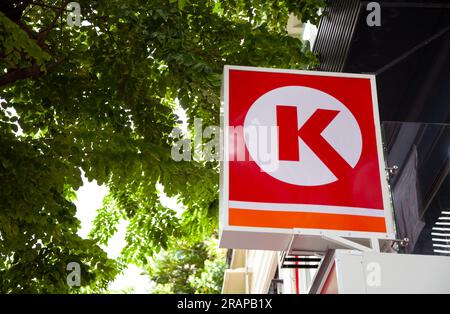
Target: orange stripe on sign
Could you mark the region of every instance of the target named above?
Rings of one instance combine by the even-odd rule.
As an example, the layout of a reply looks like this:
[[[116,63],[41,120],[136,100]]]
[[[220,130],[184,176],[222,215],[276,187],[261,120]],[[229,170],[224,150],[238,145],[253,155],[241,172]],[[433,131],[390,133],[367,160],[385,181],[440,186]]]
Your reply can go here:
[[[290,228],[322,229],[369,232],[378,232],[382,233],[386,232],[386,226],[384,217],[377,217],[350,215],[331,214],[304,212],[271,211],[259,210],[251,210],[245,209],[229,208],[229,225],[251,227],[284,228]]]

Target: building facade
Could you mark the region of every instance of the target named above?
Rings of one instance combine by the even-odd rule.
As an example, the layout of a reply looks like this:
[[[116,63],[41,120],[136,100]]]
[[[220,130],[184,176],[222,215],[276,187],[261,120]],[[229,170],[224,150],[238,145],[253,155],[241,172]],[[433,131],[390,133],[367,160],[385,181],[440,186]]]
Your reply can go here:
[[[375,74],[377,79],[377,90],[384,142],[386,167],[391,170],[389,180],[398,241],[383,245],[382,251],[399,253],[450,256],[450,48],[450,3],[443,1],[376,1],[380,5],[379,26],[369,22],[375,11],[369,4],[374,1],[344,0],[329,0],[317,30],[310,25],[304,25],[293,19],[287,28],[293,34],[313,42],[313,51],[318,54],[320,60],[319,71]],[[324,255],[307,256],[291,248],[284,252],[248,250],[232,250],[230,266],[226,273],[223,288],[223,293],[298,293],[319,292],[314,286],[314,278],[320,265],[324,263]]]

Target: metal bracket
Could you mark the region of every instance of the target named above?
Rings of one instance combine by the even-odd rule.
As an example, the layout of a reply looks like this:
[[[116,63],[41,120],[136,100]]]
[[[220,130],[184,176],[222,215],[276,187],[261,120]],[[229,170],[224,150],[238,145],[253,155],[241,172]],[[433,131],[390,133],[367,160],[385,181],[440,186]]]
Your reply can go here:
[[[338,244],[347,248],[362,251],[371,251],[380,252],[380,246],[378,238],[369,238],[370,242],[370,246],[366,246],[346,238],[339,236],[329,235],[325,235],[320,232],[320,235],[324,240]],[[291,252],[295,237],[301,235],[294,229],[287,247],[285,252],[288,254]],[[282,261],[286,256],[286,254],[281,257]]]
[[[292,252],[292,248],[295,237],[300,235],[294,229],[292,234],[288,245],[285,251],[281,252],[279,263],[281,266],[281,268],[307,269],[314,269],[319,267],[322,257],[317,256],[315,257],[305,253],[301,254],[296,254]]]
[[[409,240],[408,238],[404,238],[402,239],[398,239],[392,240],[391,248],[398,252],[401,248],[405,248],[409,244]]]
[[[398,173],[399,169],[400,168],[396,165],[391,166],[393,167],[386,167],[385,169],[392,175],[394,175]]]
[[[347,239],[342,237],[336,236],[323,235],[322,237],[327,240],[331,242],[333,242],[351,249],[354,249],[365,252],[375,251],[376,252],[380,252],[379,240],[375,238],[370,238],[371,246],[372,247],[368,247]]]
[[[295,236],[297,235],[295,231],[295,229],[293,229],[293,234],[292,232],[291,238],[289,242],[287,249],[286,247],[286,252],[289,253],[291,251]]]

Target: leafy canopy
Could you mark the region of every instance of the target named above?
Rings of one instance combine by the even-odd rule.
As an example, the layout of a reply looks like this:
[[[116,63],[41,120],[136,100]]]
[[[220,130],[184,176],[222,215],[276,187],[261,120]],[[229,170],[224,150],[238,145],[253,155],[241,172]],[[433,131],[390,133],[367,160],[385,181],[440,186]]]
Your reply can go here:
[[[217,242],[212,240],[193,244],[189,243],[178,243],[176,249],[171,250],[157,258],[148,268],[148,273],[153,282],[156,284],[152,291],[154,293],[221,293],[223,276],[225,268],[225,258],[223,250],[217,250]]]
[[[290,11],[304,21],[318,22],[317,11],[323,4],[324,0],[256,0],[252,1],[236,0],[157,0],[149,1],[127,0],[80,0],[83,24],[79,27],[66,25],[68,0],[2,0],[0,7],[0,292],[77,292],[66,285],[67,263],[77,261],[82,266],[81,283],[83,291],[103,291],[125,263],[133,263],[146,267],[161,249],[171,252],[178,249],[178,243],[198,243],[216,233],[218,210],[218,163],[213,161],[175,162],[170,155],[173,140],[170,135],[179,118],[174,113],[177,101],[186,112],[190,126],[195,117],[203,119],[204,126],[219,124],[221,72],[224,64],[232,64],[302,69],[315,65],[317,61],[307,45],[287,34],[285,28]],[[98,214],[90,239],[83,239],[76,235],[81,223],[75,218],[74,193],[82,184],[82,170],[88,178],[107,185],[110,192]],[[99,246],[107,242],[115,232],[120,218],[129,222],[126,238],[127,244],[119,261],[110,260]],[[168,196],[177,196],[183,208],[180,214],[162,205],[156,187],[160,183]]]

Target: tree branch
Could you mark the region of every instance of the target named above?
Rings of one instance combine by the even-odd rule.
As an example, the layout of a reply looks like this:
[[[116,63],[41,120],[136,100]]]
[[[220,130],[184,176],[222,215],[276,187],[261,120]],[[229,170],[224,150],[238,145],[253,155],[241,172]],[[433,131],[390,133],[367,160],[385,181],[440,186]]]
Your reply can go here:
[[[41,7],[45,8],[49,8],[55,10],[60,10],[60,7],[58,6],[50,5],[39,2],[30,1],[29,3],[32,5]]]
[[[58,20],[61,16],[68,4],[71,0],[65,0],[62,5],[56,13],[56,14],[53,20],[48,27],[47,27],[39,33],[38,43],[40,43],[44,41],[50,31],[54,28]]]
[[[38,37],[38,33],[30,29],[26,24],[22,23],[22,21],[18,20],[20,21],[14,21],[22,30],[26,32],[28,36],[32,39],[36,39]]]
[[[0,77],[0,87],[8,85],[20,80],[31,78],[37,79],[47,72],[47,73],[52,70],[58,65],[63,62],[62,60],[55,62],[46,65],[46,71],[42,71],[38,65],[34,63],[31,67],[26,68],[22,69],[16,69],[8,72]]]

